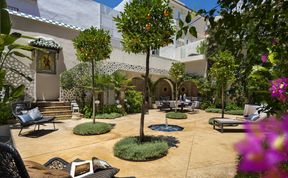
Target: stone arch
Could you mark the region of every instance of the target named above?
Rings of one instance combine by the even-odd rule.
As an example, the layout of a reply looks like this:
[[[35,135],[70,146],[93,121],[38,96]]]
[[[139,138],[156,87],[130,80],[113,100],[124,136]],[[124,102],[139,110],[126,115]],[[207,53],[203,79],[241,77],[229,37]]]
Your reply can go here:
[[[197,97],[198,95],[198,90],[196,84],[192,81],[184,81],[184,83],[183,81],[179,87],[179,93],[178,91],[179,95],[187,94],[185,95],[188,97]]]
[[[143,78],[139,77],[135,77],[131,79],[131,82],[132,86],[135,86],[135,90],[139,91],[140,92],[144,92],[145,80]]]
[[[174,94],[173,96],[174,90],[173,85],[171,81],[169,79],[165,78],[160,78],[159,81],[158,79],[154,85],[154,92],[155,100],[161,100],[162,97],[164,97],[170,100],[173,100],[174,98]]]

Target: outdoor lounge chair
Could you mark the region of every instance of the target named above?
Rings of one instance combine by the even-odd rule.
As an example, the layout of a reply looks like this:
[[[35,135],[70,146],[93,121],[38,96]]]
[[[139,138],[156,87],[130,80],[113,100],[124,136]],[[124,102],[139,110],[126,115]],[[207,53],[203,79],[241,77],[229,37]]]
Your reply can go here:
[[[217,125],[221,130],[221,133],[225,132],[224,131],[224,127],[229,126],[236,126],[244,124],[250,122],[250,123],[254,123],[258,122],[267,118],[267,114],[263,112],[258,113],[258,108],[260,108],[260,106],[252,105],[245,105],[244,114],[244,116],[242,117],[236,117],[236,119],[215,119],[213,121],[213,129],[215,129]]]
[[[21,136],[21,133],[23,129],[24,128],[34,125],[34,130],[35,132],[37,126],[39,131],[40,129],[40,125],[44,125],[48,123],[49,123],[53,124],[54,130],[56,130],[55,123],[55,117],[51,116],[49,116],[43,117],[37,107],[31,110],[26,110],[25,106],[23,105],[19,105],[19,103],[15,104],[12,104],[12,113],[17,120],[19,121],[21,128],[18,134],[18,136]],[[21,106],[22,107],[17,107],[17,106]],[[32,112],[32,115],[29,113]]]
[[[16,149],[12,146],[4,143],[0,143],[0,178],[19,178],[42,177],[56,177],[61,178],[72,177],[69,175],[72,163],[68,163],[68,162],[62,159],[57,157],[53,158],[48,161],[43,165],[41,165],[35,162],[29,161],[23,161],[20,155]],[[91,174],[84,177],[89,178],[110,178],[119,172],[119,169],[112,167],[105,169],[97,169]],[[78,159],[74,162],[82,160]],[[94,158],[92,159],[98,159]]]

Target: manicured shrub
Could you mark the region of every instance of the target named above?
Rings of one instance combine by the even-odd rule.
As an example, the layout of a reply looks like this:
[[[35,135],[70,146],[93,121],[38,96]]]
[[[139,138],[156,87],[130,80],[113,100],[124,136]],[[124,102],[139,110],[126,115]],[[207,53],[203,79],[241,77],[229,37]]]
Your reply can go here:
[[[139,113],[141,112],[142,100],[142,93],[135,90],[127,90],[125,93],[125,99],[127,100],[125,104],[125,109],[127,113]]]
[[[116,113],[125,114],[125,111],[123,107],[119,107],[115,104],[111,105],[104,105],[101,107],[97,113],[98,115],[98,113],[103,114],[107,114]]]
[[[112,113],[108,114],[106,113],[104,114],[98,114],[96,115],[96,119],[113,119],[118,118],[124,116],[122,114],[118,113]]]
[[[187,119],[187,114],[178,112],[168,112],[166,115],[167,118],[174,119]]]
[[[212,103],[209,101],[202,101],[200,105],[200,109],[203,109],[204,110],[212,106]]]
[[[110,131],[113,127],[112,125],[107,123],[97,122],[94,124],[90,122],[86,123],[83,123],[78,125],[73,129],[73,133],[77,135],[97,135],[106,133]]]
[[[221,113],[221,109],[215,108],[208,108],[204,110],[207,112],[217,113]]]
[[[139,137],[128,137],[121,140],[114,145],[114,156],[127,160],[139,161],[143,161],[152,160],[163,157],[163,156],[167,155],[169,147],[167,141],[165,141],[159,138],[155,137],[145,137],[144,141],[141,143],[139,143]]]
[[[233,115],[243,115],[244,111],[245,110],[231,110],[229,111],[225,111],[225,113]]]
[[[244,111],[242,110],[231,110],[229,111],[225,111],[225,114],[236,115],[243,115]],[[215,113],[221,113],[221,109],[215,108],[208,108],[204,111],[208,112]]]
[[[83,113],[85,118],[91,118],[93,113],[93,110],[91,106],[87,105],[85,105],[81,112],[82,113]]]
[[[240,110],[244,109],[240,107],[235,104],[231,103],[229,104],[227,104],[225,108],[226,111],[236,110]]]

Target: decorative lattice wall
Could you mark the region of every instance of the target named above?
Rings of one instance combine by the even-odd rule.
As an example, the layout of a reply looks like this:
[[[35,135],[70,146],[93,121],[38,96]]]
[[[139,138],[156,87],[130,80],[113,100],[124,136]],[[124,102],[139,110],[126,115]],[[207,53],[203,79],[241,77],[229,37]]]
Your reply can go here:
[[[4,68],[6,68],[6,81],[10,84],[14,86],[18,86],[22,84],[24,84],[26,88],[25,90],[26,96],[25,100],[26,99],[32,101],[34,100],[34,96],[35,80],[34,75],[35,77],[35,71],[33,71],[30,69],[30,65],[25,64],[17,59],[10,57],[4,64]],[[29,81],[24,77],[19,74],[13,70],[16,70],[20,72],[26,76],[30,77],[33,81]],[[10,67],[12,70],[9,70]]]
[[[105,74],[110,75],[119,70],[126,71],[136,72],[141,73],[145,73],[145,69],[146,70],[144,66],[131,65],[129,64],[116,62],[108,61],[98,61],[96,67],[96,71],[102,74]],[[60,89],[60,100],[63,101],[70,101],[76,98],[76,94],[75,90],[68,90]],[[154,68],[150,68],[150,72],[151,74],[167,76],[168,75],[168,71],[161,69]],[[75,77],[80,76],[85,72],[91,74],[91,67],[90,63],[86,63],[88,64],[84,64],[85,65],[84,69],[83,66],[79,72],[80,73],[75,73]],[[75,69],[80,66],[76,66],[73,68],[69,70],[75,70]],[[79,65],[83,65],[83,64],[81,64]]]

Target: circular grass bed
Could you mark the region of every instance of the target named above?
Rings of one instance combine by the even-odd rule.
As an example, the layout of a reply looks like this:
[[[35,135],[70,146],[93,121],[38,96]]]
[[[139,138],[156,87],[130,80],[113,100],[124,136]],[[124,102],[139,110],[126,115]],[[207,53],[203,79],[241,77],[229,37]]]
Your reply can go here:
[[[128,137],[121,140],[115,144],[113,149],[114,151],[114,156],[118,157],[125,160],[136,161],[145,161],[154,160],[162,157],[166,155],[167,155],[169,147],[167,142],[160,138],[154,137],[149,137],[147,135],[142,143],[139,142],[139,137]]]
[[[73,132],[74,134],[79,135],[98,135],[106,133],[110,131],[110,130],[114,127],[110,124],[100,122],[96,122],[94,125],[93,122],[89,122],[87,123],[80,124],[75,127],[74,126]]]
[[[178,112],[169,112],[166,114],[166,118],[173,119],[187,119],[187,114]]]

